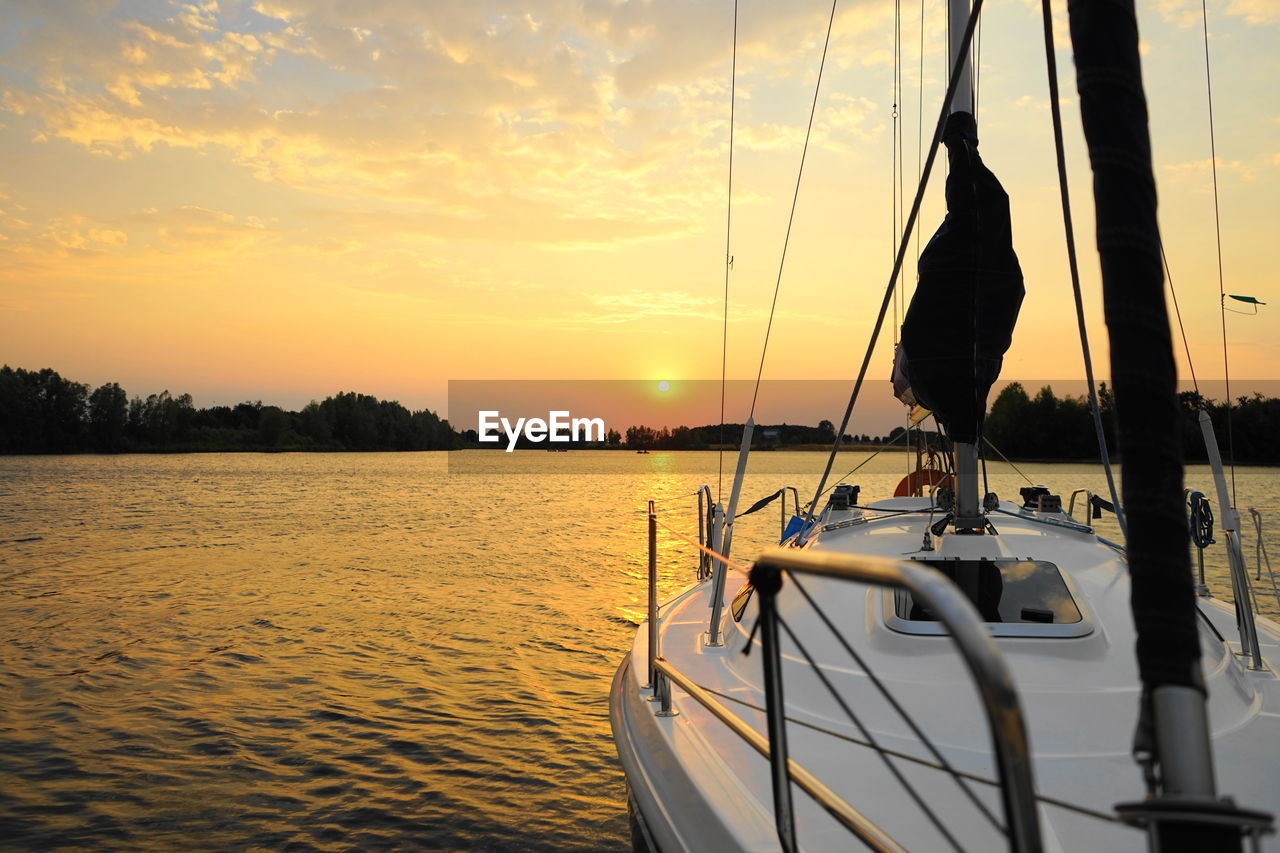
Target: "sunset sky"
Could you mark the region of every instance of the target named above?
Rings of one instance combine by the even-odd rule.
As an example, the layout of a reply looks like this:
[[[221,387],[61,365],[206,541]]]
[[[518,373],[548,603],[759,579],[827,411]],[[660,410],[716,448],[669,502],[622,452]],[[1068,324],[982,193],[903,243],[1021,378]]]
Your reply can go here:
[[[191,391],[199,405],[257,399],[291,407],[347,389],[443,410],[448,379],[711,379],[719,376],[733,2],[527,2],[380,0],[149,2],[0,0],[0,363],[57,371],[93,385],[117,380],[132,394]],[[765,378],[839,379],[854,376],[891,265],[893,2],[841,2],[785,269]],[[830,3],[743,0],[740,12],[728,374],[755,376]],[[1275,0],[1212,0],[1209,11],[1226,290],[1272,302],[1255,317],[1228,315],[1233,380],[1280,378],[1280,289],[1276,283],[1280,182],[1280,4]],[[983,155],[1008,188],[1028,293],[1004,377],[1046,379],[1082,376],[1057,198],[1038,3],[991,2],[982,24],[979,122]],[[1223,377],[1200,2],[1139,2],[1163,233],[1199,376]],[[1058,41],[1072,187],[1095,357],[1106,374],[1088,166],[1079,125],[1064,3],[1059,2]],[[904,179],[909,193],[916,183],[921,5],[902,3]],[[943,3],[925,0],[923,97],[926,127],[936,118],[943,82]],[[923,222],[926,240],[941,218],[939,195],[931,194]],[[873,376],[887,377],[891,331],[887,328]]]

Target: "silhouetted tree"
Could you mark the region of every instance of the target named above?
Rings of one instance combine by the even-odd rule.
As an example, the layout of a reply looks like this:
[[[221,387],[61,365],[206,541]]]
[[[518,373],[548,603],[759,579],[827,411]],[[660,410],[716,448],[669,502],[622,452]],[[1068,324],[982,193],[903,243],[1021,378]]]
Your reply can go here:
[[[42,412],[39,405],[35,376],[22,369],[14,369],[6,365],[0,370],[0,412],[4,413],[0,420],[0,451],[12,453],[41,451]]]
[[[196,409],[190,394],[172,396],[169,391],[130,399],[118,383],[106,383],[89,395],[88,386],[66,380],[50,369],[31,371],[4,366],[0,371],[0,452],[17,453],[65,452],[92,449],[114,452],[124,450],[248,450],[273,449],[366,450],[410,450],[449,449],[460,443],[448,422],[427,410],[412,412],[398,403],[346,391],[321,402],[312,401],[300,412],[290,412],[258,401]]]
[[[90,395],[88,416],[90,433],[95,449],[106,452],[118,452],[126,448],[126,429],[128,421],[128,401],[127,394],[119,384],[112,382],[100,386]]]
[[[984,422],[984,436],[1005,455],[1015,458],[1022,457],[1030,443],[1029,437],[1024,431],[1028,424],[1028,416],[1031,409],[1031,402],[1023,386],[1016,382],[1011,382],[997,396],[992,404]]]
[[[258,438],[264,446],[270,448],[276,448],[290,429],[291,421],[288,413],[275,406],[264,406],[260,411],[258,427]]]
[[[48,367],[37,372],[11,368],[6,365],[0,371],[0,411],[4,411],[0,423],[0,449],[9,452],[68,452],[83,449],[86,436],[88,386],[65,379]]]
[[[257,401],[197,410],[189,393],[174,397],[168,392],[129,399],[118,383],[106,383],[89,394],[88,386],[65,379],[52,369],[32,371],[6,366],[0,368],[0,453],[148,450],[247,450],[280,449],[347,450],[439,450],[462,446],[505,447],[505,443],[478,445],[474,430],[459,436],[447,422],[428,410],[412,412],[399,403],[347,391],[292,412]],[[1057,397],[1048,385],[1031,398],[1019,383],[1011,383],[998,394],[985,421],[985,434],[1003,453],[1013,458],[1073,459],[1097,457],[1097,444],[1087,397]],[[1189,461],[1204,460],[1205,454],[1197,417],[1202,410],[1210,415],[1225,457],[1227,453],[1227,419],[1230,415],[1237,462],[1280,465],[1280,400],[1257,395],[1238,398],[1230,408],[1191,391],[1179,396],[1184,422],[1184,454]],[[607,432],[605,446],[640,449],[698,449],[726,442],[735,446],[742,433],[741,423],[655,429],[642,425]],[[824,420],[816,427],[786,424],[757,427],[757,439],[769,430],[781,445],[829,444],[834,437],[834,424]],[[1105,382],[1097,390],[1105,434],[1111,442],[1114,400]],[[842,435],[842,441],[881,444],[886,438]],[[889,438],[900,436],[903,427],[896,427]]]

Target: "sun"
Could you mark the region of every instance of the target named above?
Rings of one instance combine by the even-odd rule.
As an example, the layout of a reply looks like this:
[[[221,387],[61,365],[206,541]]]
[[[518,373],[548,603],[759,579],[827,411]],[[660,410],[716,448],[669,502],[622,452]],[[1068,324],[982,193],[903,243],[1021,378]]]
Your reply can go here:
[[[658,390],[661,392],[666,392],[670,390],[671,385],[669,381],[665,380],[661,380],[658,384]]]

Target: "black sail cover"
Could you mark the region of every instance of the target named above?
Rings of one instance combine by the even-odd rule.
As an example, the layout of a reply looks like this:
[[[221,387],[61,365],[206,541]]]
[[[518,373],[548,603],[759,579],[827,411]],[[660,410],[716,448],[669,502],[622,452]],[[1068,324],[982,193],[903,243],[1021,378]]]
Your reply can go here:
[[[957,111],[949,116],[942,139],[948,151],[949,173],[946,183],[947,215],[919,258],[919,281],[903,323],[900,347],[895,359],[895,392],[907,402],[917,402],[934,413],[953,441],[977,443],[989,392],[1001,369],[1024,294],[1023,276],[1013,247],[1008,196],[994,174],[982,163],[973,115]]]

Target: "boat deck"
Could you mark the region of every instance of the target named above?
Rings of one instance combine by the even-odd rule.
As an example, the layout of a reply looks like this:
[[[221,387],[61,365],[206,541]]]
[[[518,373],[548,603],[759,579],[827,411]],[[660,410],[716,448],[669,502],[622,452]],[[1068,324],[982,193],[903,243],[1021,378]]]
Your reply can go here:
[[[896,499],[833,514],[807,548],[928,560],[1046,561],[1058,567],[1082,616],[1072,636],[996,636],[996,641],[1018,687],[1033,755],[1035,779],[1040,796],[1108,816],[1117,802],[1140,799],[1144,793],[1139,769],[1130,754],[1139,697],[1127,572],[1121,555],[1089,531],[1064,528],[1065,515],[1041,516],[1007,503],[991,516],[999,535],[944,535],[933,540],[933,551],[919,551],[930,515],[903,511],[919,509],[920,499]],[[634,795],[661,849],[777,849],[768,763],[698,703],[674,689],[675,717],[658,717],[645,689],[648,631],[641,630],[614,694],[614,724]],[[955,769],[987,781],[996,779],[987,724],[964,664],[947,637],[894,629],[894,593],[859,583],[807,576],[799,582]],[[950,843],[893,775],[784,632],[783,665],[791,756],[907,849],[951,849]],[[932,766],[935,758],[885,700],[789,578],[778,598],[779,613],[833,687],[881,747],[926,763],[894,758],[897,768],[964,850],[1002,849],[1005,839],[947,773]],[[1274,768],[1256,761],[1256,750],[1280,737],[1280,687],[1273,670],[1249,671],[1240,656],[1231,604],[1201,598],[1203,659],[1220,790],[1247,807],[1280,810]],[[755,619],[754,595],[739,623],[726,616],[723,647],[706,646],[711,585],[703,581],[663,606],[660,638],[662,656],[762,733],[766,732],[760,653],[744,654]],[[1042,803],[1039,816],[1046,850],[1143,850],[1146,836],[1121,824],[1059,805]],[[853,840],[844,828],[797,789],[795,797],[799,844],[806,850],[848,849]],[[1280,625],[1259,619],[1259,634],[1267,659],[1280,661]],[[998,787],[974,781],[968,787],[996,818],[1004,820]],[[744,575],[728,577],[727,601],[743,587]]]

